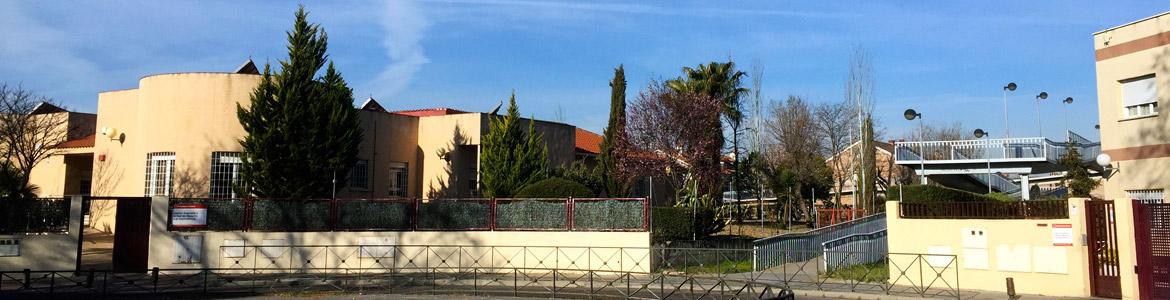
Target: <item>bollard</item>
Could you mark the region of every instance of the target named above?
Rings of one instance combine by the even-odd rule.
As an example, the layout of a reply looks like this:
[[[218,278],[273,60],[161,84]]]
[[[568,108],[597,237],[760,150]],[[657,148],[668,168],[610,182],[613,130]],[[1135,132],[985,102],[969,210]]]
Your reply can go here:
[[[92,288],[93,286],[95,270],[91,268],[86,278],[86,282],[85,287],[88,288]]]
[[[1009,299],[1018,299],[1018,297],[1015,290],[1014,280],[1012,277],[1008,277],[1007,279],[1006,277],[1006,290],[1009,297]]]
[[[29,269],[23,269],[24,281],[22,287],[25,289],[29,289],[31,285],[31,270]]]
[[[156,293],[158,292],[158,287],[159,271],[159,267],[154,267],[152,270],[152,274],[153,292]]]

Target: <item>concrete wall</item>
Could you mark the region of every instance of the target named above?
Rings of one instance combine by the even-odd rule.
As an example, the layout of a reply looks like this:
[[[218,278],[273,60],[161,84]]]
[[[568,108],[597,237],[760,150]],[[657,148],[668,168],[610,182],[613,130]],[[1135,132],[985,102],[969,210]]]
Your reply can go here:
[[[511,267],[613,270],[648,272],[650,265],[650,232],[519,232],[497,231],[336,232],[172,232],[166,230],[167,198],[157,197],[152,200],[149,267],[170,268],[299,268],[306,267],[383,268],[392,266],[403,267]],[[223,252],[225,240],[243,240],[245,247],[264,245],[265,240],[280,240],[282,245],[328,245],[331,247],[288,247],[276,257],[269,258],[256,248],[244,248],[242,257],[231,257]],[[358,253],[363,238],[386,238],[385,244],[400,245],[397,251],[363,258]],[[176,256],[184,252],[176,241],[190,240],[194,236],[203,241],[192,249],[201,254],[198,260],[187,263],[176,263]]]
[[[947,278],[954,278],[956,271],[959,285],[963,290],[970,289],[1006,292],[1005,281],[1008,277],[1014,278],[1015,288],[1018,293],[1056,296],[1089,297],[1088,250],[1081,236],[1085,234],[1084,199],[1070,199],[1069,204],[1070,217],[1066,219],[1038,220],[914,219],[899,218],[899,202],[890,200],[886,203],[890,253],[956,254],[959,261],[946,272]],[[1055,224],[1071,224],[1073,246],[1054,246],[1053,241],[1053,229]],[[900,276],[895,267],[891,266],[891,280]],[[917,278],[917,268],[910,268],[909,277]],[[1118,234],[1123,237],[1122,224],[1118,224]],[[908,260],[891,254],[891,259]],[[979,236],[985,237],[985,242],[979,242]],[[924,275],[934,276],[932,272],[926,271]],[[899,267],[906,268],[906,263],[901,263]],[[1124,260],[1122,270],[1127,270]],[[1119,208],[1118,216],[1124,214]],[[974,232],[974,237],[966,238]],[[939,257],[940,262],[947,258]]]
[[[68,233],[40,234],[26,234],[8,235],[0,234],[0,240],[11,239],[20,239],[20,256],[0,256],[0,270],[7,271],[16,271],[26,269],[41,271],[68,271],[76,269],[78,245],[81,231],[81,210],[82,202],[81,197],[71,197],[70,205]]]

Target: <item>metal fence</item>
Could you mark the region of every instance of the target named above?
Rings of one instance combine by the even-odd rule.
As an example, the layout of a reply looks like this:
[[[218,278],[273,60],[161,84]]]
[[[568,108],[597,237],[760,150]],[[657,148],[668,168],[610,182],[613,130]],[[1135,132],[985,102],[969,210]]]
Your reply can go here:
[[[823,251],[823,243],[832,240],[851,235],[878,231],[886,228],[885,212],[854,220],[802,233],[786,234],[757,240],[753,242],[753,248],[757,256],[755,264],[756,269],[766,269],[789,262],[798,261],[807,261],[820,256]]]
[[[1067,200],[1054,200],[1050,201],[982,202],[934,202],[912,203],[900,203],[900,217],[910,219],[1068,219],[1069,215]]]
[[[454,294],[488,296],[529,296],[567,298],[716,299],[762,299],[774,297],[783,289],[852,292],[881,295],[961,298],[955,257],[950,255],[881,254],[882,262],[824,271],[811,261],[788,263],[764,270],[752,270],[753,251],[749,250],[694,249],[682,248],[599,248],[448,246],[356,246],[350,249],[290,246],[288,252],[320,252],[318,258],[298,257],[299,265],[295,267],[244,266],[212,269],[153,269],[130,273],[117,273],[99,270],[75,271],[0,271],[0,297],[129,296],[212,296],[308,292],[329,293]],[[488,262],[482,255],[496,251],[513,252],[530,256],[526,262],[503,265]],[[360,253],[368,253],[368,260],[386,260],[397,257],[393,264],[352,266],[317,263],[325,257],[334,257],[336,263],[343,264],[342,260],[362,258]],[[629,268],[634,263],[645,264],[646,270]],[[625,267],[599,267],[616,264]],[[590,266],[581,264],[588,258]],[[847,257],[856,254],[841,252]]]
[[[386,199],[320,199],[306,200],[170,198],[167,228],[171,231],[268,231],[293,232],[348,231],[567,231],[647,231],[649,227],[649,201],[644,198],[569,198],[547,199],[434,199],[428,200],[404,198]],[[198,209],[206,211],[206,224],[197,226],[175,225],[171,219],[175,209]]]
[[[887,231],[884,229],[879,231],[871,233],[850,235],[823,243],[823,248],[825,253],[822,257],[822,267],[828,270],[834,270],[841,268],[865,264],[870,264],[880,262],[886,258],[882,254],[888,252],[888,248]]]
[[[36,198],[34,199],[0,199],[0,234],[47,233],[63,233],[68,231],[70,204],[69,199],[61,198]]]

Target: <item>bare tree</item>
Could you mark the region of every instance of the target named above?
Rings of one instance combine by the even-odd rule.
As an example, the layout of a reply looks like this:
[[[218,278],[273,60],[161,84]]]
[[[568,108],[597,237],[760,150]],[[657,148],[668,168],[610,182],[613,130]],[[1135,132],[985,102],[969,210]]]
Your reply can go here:
[[[60,150],[54,146],[67,140],[71,131],[68,112],[53,104],[53,100],[24,89],[3,84],[0,88],[0,147],[12,168],[16,170],[20,176],[14,184],[28,186],[29,177],[34,167]]]
[[[773,164],[777,164],[785,167],[796,176],[796,196],[803,203],[804,186],[819,181],[820,169],[824,169],[824,162],[820,154],[822,150],[822,140],[809,104],[801,98],[796,96],[789,96],[786,102],[774,103],[771,109],[771,119],[767,122],[766,129],[774,147],[768,150],[767,159]],[[792,210],[790,201],[785,203],[784,214],[788,217]]]
[[[855,203],[860,205],[862,209],[866,209],[869,204],[874,202],[875,188],[875,159],[873,155],[874,140],[872,114],[874,103],[874,84],[873,71],[867,54],[863,47],[855,46],[850,61],[850,67],[845,90],[845,99],[854,106],[856,127],[855,136],[861,150],[862,155],[854,155],[858,183],[854,192]]]
[[[837,191],[834,197],[834,204],[841,206],[840,195],[849,176],[853,163],[843,161],[846,157],[833,157],[842,154],[851,143],[851,125],[855,118],[854,106],[845,101],[836,103],[826,103],[816,106],[814,113],[817,129],[824,140],[822,146],[826,156],[835,158],[830,161],[830,167],[833,173],[834,186]]]

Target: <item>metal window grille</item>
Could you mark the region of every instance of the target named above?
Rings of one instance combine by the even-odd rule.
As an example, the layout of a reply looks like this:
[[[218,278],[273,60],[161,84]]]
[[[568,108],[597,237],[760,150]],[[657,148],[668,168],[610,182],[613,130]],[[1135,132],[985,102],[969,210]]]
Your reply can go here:
[[[1135,200],[1138,200],[1143,203],[1152,204],[1157,204],[1164,203],[1164,189],[1142,189],[1140,190],[1127,190],[1126,192],[1128,197]]]
[[[155,152],[148,153],[146,161],[144,196],[171,196],[174,174],[175,152]]]
[[[369,188],[369,168],[367,160],[357,160],[351,169],[349,177],[349,187],[354,189],[365,190]]]
[[[389,169],[389,186],[388,195],[394,197],[406,197],[408,182],[408,171],[406,163],[396,162],[391,162]]]
[[[239,152],[212,152],[211,157],[211,168],[209,194],[209,198],[237,198],[233,187],[238,181],[238,175],[241,159]]]

